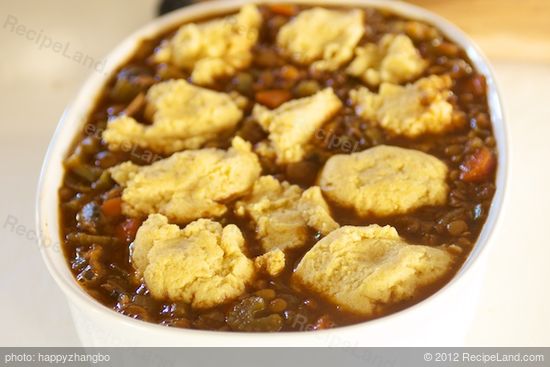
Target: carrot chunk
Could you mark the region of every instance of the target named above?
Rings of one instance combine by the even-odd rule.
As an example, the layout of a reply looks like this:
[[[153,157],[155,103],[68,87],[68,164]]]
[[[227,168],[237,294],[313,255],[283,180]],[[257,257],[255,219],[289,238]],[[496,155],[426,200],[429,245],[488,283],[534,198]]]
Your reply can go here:
[[[268,107],[272,109],[278,107],[285,102],[291,99],[291,94],[289,91],[280,89],[269,90],[261,91],[256,93],[255,98],[257,102]]]
[[[493,172],[496,165],[496,159],[493,153],[488,148],[484,147],[479,149],[473,154],[467,157],[460,167],[462,172],[460,176],[461,179],[466,182],[480,182],[488,179]]]
[[[103,202],[101,206],[101,210],[104,215],[108,217],[112,217],[119,216],[122,214],[122,202],[121,197],[116,197],[107,200]]]
[[[289,17],[296,15],[298,11],[298,7],[296,5],[290,4],[271,4],[269,7],[270,11],[275,14],[284,16]]]

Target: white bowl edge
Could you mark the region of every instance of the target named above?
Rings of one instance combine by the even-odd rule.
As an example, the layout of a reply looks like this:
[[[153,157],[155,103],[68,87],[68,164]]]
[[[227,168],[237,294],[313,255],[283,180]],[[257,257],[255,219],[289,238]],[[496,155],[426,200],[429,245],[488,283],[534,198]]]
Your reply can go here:
[[[50,273],[70,301],[89,312],[99,313],[117,323],[123,323],[137,330],[162,332],[164,334],[180,335],[186,333],[195,336],[229,336],[234,340],[241,340],[244,346],[258,338],[259,333],[233,333],[169,328],[164,326],[139,321],[120,314],[102,305],[86,293],[75,281],[63,254],[59,232],[58,200],[57,191],[61,183],[63,172],[62,161],[69,149],[77,133],[81,130],[96,97],[113,72],[130,56],[137,46],[138,41],[153,36],[178,24],[208,15],[222,14],[236,9],[246,3],[282,3],[286,1],[268,0],[263,1],[245,0],[225,0],[212,3],[200,3],[174,12],[153,21],[130,36],[108,55],[106,70],[102,73],[95,73],[90,76],[74,101],[68,108],[60,120],[50,144],[43,163],[38,186],[36,210],[36,224],[39,235],[39,246]],[[424,20],[436,26],[448,37],[463,47],[477,70],[486,76],[489,89],[488,99],[499,155],[499,162],[496,181],[497,188],[489,215],[473,251],[460,270],[452,280],[430,297],[406,309],[384,317],[363,323],[332,329],[306,333],[294,332],[271,333],[268,338],[275,343],[282,339],[286,343],[301,340],[305,334],[330,334],[337,335],[342,332],[394,321],[411,316],[416,312],[435,300],[458,283],[486,249],[491,235],[497,226],[504,199],[508,162],[508,141],[501,102],[493,72],[486,58],[474,43],[460,30],[444,19],[424,9],[398,1],[370,0],[301,0],[303,1],[287,1],[292,3],[363,7],[372,6],[390,10],[407,18]]]

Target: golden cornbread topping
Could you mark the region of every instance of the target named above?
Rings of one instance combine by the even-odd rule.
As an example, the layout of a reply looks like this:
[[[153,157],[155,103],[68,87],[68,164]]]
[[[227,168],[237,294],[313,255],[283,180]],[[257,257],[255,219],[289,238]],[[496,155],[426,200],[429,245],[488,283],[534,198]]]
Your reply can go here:
[[[361,78],[367,85],[376,86],[383,82],[392,83],[400,83],[408,81],[420,75],[424,70],[427,65],[409,37],[403,34],[389,34],[382,37],[378,44],[368,44],[363,47],[357,47],[355,51],[356,55],[352,63],[347,67],[348,74]]]
[[[383,304],[394,303],[410,298],[421,286],[433,283],[451,268],[452,257],[447,251],[432,247],[408,244],[401,239],[394,228],[387,226],[370,225],[365,227],[346,226],[334,231],[318,242],[300,261],[293,276],[293,280],[301,286],[307,287],[319,293],[348,310],[371,316],[383,311]]]
[[[401,135],[413,138],[425,134],[435,134],[456,128],[465,123],[465,121],[453,118],[453,107],[448,101],[452,80],[447,76],[441,77],[433,75],[427,78],[423,78],[414,83],[403,86],[387,83],[383,83],[380,87],[378,94],[370,92],[367,88],[362,87],[349,93],[358,115],[377,124],[392,134]]]
[[[304,10],[280,28],[277,37],[277,43],[292,60],[298,63],[308,65],[317,70],[334,70],[351,59],[354,49],[364,33],[364,13],[358,10],[344,11],[333,10],[317,7],[312,9]]]
[[[320,175],[320,185],[327,196],[342,207],[352,208],[361,216],[375,215],[384,216],[406,213],[418,208],[425,206],[446,204],[448,190],[446,180],[449,170],[444,163],[434,157],[419,151],[395,147],[381,145],[361,152],[345,155],[335,155],[327,161]]]
[[[126,215],[136,217],[157,213],[165,215],[177,224],[204,217],[217,217],[223,215],[227,209],[224,202],[248,192],[260,174],[261,168],[257,157],[252,153],[250,144],[235,136],[232,142],[232,147],[227,150],[208,148],[200,150],[188,150],[176,153],[169,157],[147,166],[139,166],[129,161],[110,168],[111,178],[122,187],[122,212]]]
[[[194,86],[183,79],[166,81],[156,84],[149,89],[146,96],[148,111],[152,116],[152,125],[145,125],[126,115],[118,116],[111,120],[102,137],[112,150],[119,150],[122,144],[128,143],[151,150],[168,154],[186,149],[197,149],[218,138],[220,134],[227,132],[231,133],[243,116],[242,112],[238,105],[229,95]]]
[[[157,298],[166,298],[176,301],[183,301],[198,309],[213,307],[235,298],[243,292],[246,285],[252,281],[254,273],[253,262],[244,255],[244,238],[237,226],[231,224],[223,228],[219,223],[206,219],[200,219],[189,224],[182,230],[175,225],[169,224],[166,218],[159,214],[151,214],[137,232],[132,256],[132,260],[136,268],[143,276],[146,285],[153,296]]]
[[[73,275],[86,291],[105,306],[133,318],[175,327],[228,331],[299,331],[325,329],[366,321],[396,312],[430,296],[452,278],[472,250],[488,215],[494,191],[498,156],[489,113],[485,78],[474,69],[465,52],[433,26],[373,8],[311,7],[288,4],[247,5],[231,13],[184,24],[145,42],[111,79],[64,163],[66,171],[59,194],[63,248]]]
[[[232,75],[237,71],[247,67],[251,62],[253,55],[251,50],[257,41],[262,21],[261,15],[256,6],[252,5],[246,5],[237,14],[201,23],[192,23],[182,26],[171,39],[164,42],[154,56],[154,60],[159,63],[170,63],[186,70],[191,70],[191,80],[200,85],[212,85],[218,77]]]
[[[260,105],[254,106],[253,117],[264,130],[269,133],[267,146],[273,149],[277,162],[281,164],[300,162],[306,154],[306,147],[317,130],[333,116],[342,107],[342,103],[330,87],[311,96],[293,100],[285,103],[274,110],[270,110]],[[261,147],[258,154],[262,154]]]

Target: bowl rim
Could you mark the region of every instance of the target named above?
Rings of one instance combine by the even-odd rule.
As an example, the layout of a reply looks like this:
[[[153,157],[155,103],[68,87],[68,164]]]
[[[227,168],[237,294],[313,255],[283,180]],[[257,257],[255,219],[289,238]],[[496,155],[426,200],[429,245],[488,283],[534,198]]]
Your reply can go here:
[[[188,334],[192,336],[227,336],[245,342],[267,334],[272,339],[283,338],[287,342],[309,335],[335,335],[392,321],[396,322],[413,316],[421,310],[455,288],[487,249],[490,238],[496,229],[504,201],[509,161],[507,132],[501,100],[492,69],[487,59],[475,43],[463,32],[449,21],[423,8],[399,1],[372,0],[219,0],[212,2],[202,2],[178,10],[153,20],[130,35],[107,55],[104,72],[92,73],[78,92],[77,96],[64,112],[51,139],[41,169],[36,198],[36,225],[39,248],[50,274],[71,303],[90,313],[100,314],[114,323],[122,323],[137,330],[174,335]],[[116,69],[127,61],[142,40],[158,35],[178,25],[208,16],[215,16],[233,11],[248,3],[262,4],[277,3],[365,8],[372,7],[388,10],[409,19],[423,20],[435,26],[449,38],[463,47],[476,69],[486,77],[488,89],[488,101],[499,157],[496,179],[497,187],[488,217],[479,237],[467,259],[460,269],[448,283],[426,299],[402,310],[379,318],[351,325],[330,329],[305,332],[250,333],[172,328],[157,324],[133,319],[104,306],[88,294],[76,281],[71,273],[62,250],[59,229],[58,202],[57,191],[60,186],[63,173],[61,161],[70,148],[77,133],[83,129],[86,120],[105,84]]]

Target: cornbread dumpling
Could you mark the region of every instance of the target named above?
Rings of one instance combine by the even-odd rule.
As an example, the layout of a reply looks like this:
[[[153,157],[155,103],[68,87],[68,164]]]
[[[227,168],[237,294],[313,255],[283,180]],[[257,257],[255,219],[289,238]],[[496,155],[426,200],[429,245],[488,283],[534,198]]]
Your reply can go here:
[[[235,208],[236,214],[240,216],[248,215],[254,223],[257,237],[260,241],[265,253],[277,248],[282,250],[299,247],[305,243],[308,234],[306,224],[301,214],[297,209],[297,204],[303,191],[297,186],[291,185],[287,182],[280,182],[272,176],[262,176],[256,181],[250,194],[236,203]]]
[[[378,93],[374,93],[363,87],[350,91],[350,97],[358,115],[375,123],[394,134],[413,138],[423,134],[432,133],[441,133],[452,129],[462,122],[453,120],[453,107],[447,100],[451,94],[450,89],[452,82],[449,76],[438,76],[434,75],[419,80],[413,84],[403,86],[387,83],[381,85]]]
[[[253,116],[265,131],[269,133],[269,148],[258,151],[274,151],[278,164],[285,164],[301,161],[305,155],[308,143],[314,135],[315,131],[319,128],[341,109],[342,103],[330,87],[311,96],[286,102],[275,110],[270,110],[263,106],[258,104],[254,107]]]
[[[305,219],[309,227],[313,228],[319,231],[321,234],[326,235],[335,229],[339,228],[339,224],[332,218],[330,209],[322,194],[320,187],[316,186],[313,186],[304,191],[300,199],[298,207]]]
[[[107,128],[103,133],[103,138],[108,145],[110,149],[116,150],[125,144],[135,145],[147,149],[168,154],[185,149],[196,149],[208,142],[219,138],[220,134],[231,132],[242,118],[243,114],[236,101],[228,94],[217,92],[192,85],[184,80],[171,80],[156,84],[149,89],[146,96],[148,107],[153,113],[153,125],[145,125],[128,116],[120,116],[109,122]]]
[[[257,269],[269,275],[274,276],[278,276],[284,270],[286,262],[285,255],[283,251],[277,248],[255,258],[254,263]]]
[[[385,216],[405,213],[423,206],[445,204],[448,190],[446,182],[448,168],[444,163],[435,157],[419,151],[390,146],[381,145],[361,152],[348,155],[335,155],[328,160],[320,175],[320,186],[326,196],[341,206],[354,209],[361,216],[373,215],[378,216]]]
[[[316,7],[299,13],[295,18],[281,28],[277,37],[277,45],[295,62],[306,65],[311,65],[313,69],[322,70],[335,70],[352,58],[354,49],[364,33],[364,13],[360,10],[342,11],[332,10]]]
[[[383,307],[410,299],[422,288],[439,280],[451,269],[452,257],[448,252],[437,248],[410,244],[401,239],[394,227],[371,225],[364,227],[345,226],[332,232],[318,242],[305,255],[296,268],[292,281],[299,286],[319,294],[348,311],[363,315],[374,316],[382,312]]]
[[[325,232],[337,225],[328,213],[328,208],[322,196],[315,201],[310,198],[311,193],[304,198],[302,189],[296,185],[292,185],[287,182],[281,182],[271,176],[262,176],[256,181],[250,194],[235,204],[235,213],[240,216],[249,216],[254,223],[256,234],[265,252],[277,249],[283,250],[301,247],[306,241],[308,237],[308,226]]]
[[[254,262],[243,254],[244,238],[238,227],[231,224],[225,227],[218,223],[207,219],[200,219],[189,224],[183,229],[168,223],[168,219],[160,214],[152,214],[139,229],[136,236],[132,258],[133,264],[143,277],[148,289],[155,298],[186,302],[195,308],[208,308],[222,304],[237,297],[244,292],[247,284],[251,282],[255,274]]]
[[[158,161],[149,166],[138,166],[128,161],[110,169],[112,178],[123,187],[122,200],[122,210],[125,215],[136,217],[157,213],[167,216],[172,222],[185,223],[195,219],[206,217],[216,217],[224,214],[227,209],[224,203],[247,193],[259,176],[261,169],[257,156],[251,151],[251,144],[237,137],[232,140],[232,146],[228,151],[210,148],[199,150],[190,150],[173,154],[171,157]]]
[[[234,15],[201,23],[192,23],[182,26],[173,37],[158,50],[154,57],[155,61],[169,63],[186,70],[192,71],[191,78],[193,82],[202,85],[209,85],[214,83],[217,78],[232,75],[238,70],[248,67],[252,59],[252,47],[256,44],[262,22],[262,17],[256,5],[249,4],[242,7],[239,13]]]
[[[381,38],[378,44],[370,43],[362,47],[356,48],[354,59],[347,69],[348,74],[355,76],[361,79],[369,85],[376,86],[383,82],[398,84],[405,82],[417,77],[425,70],[427,63],[421,56],[419,52],[414,45],[410,38],[402,34],[387,34]]]

